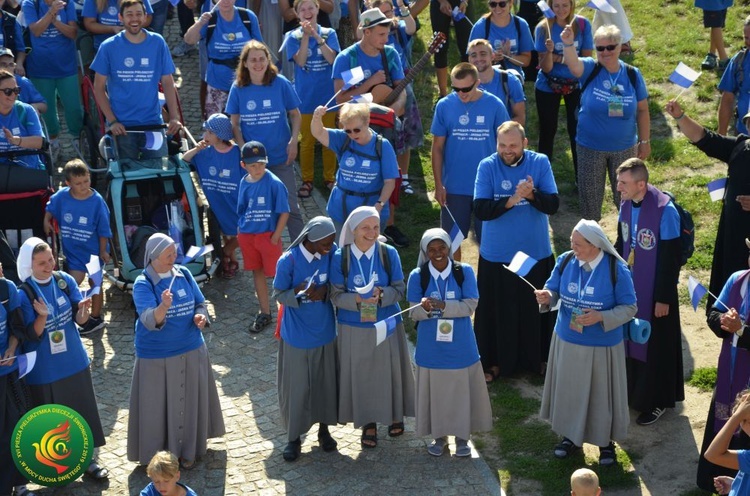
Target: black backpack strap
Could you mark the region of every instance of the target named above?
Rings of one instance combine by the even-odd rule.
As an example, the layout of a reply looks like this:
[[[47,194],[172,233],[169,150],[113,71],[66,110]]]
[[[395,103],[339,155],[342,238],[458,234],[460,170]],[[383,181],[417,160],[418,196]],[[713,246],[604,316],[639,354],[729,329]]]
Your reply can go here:
[[[16,57],[18,52],[17,47],[15,35],[15,31],[16,17],[9,13],[4,10],[2,14],[3,16],[2,28],[4,39],[4,46],[9,48],[13,53],[14,57]]]
[[[8,280],[3,277],[0,281],[0,303],[5,307],[6,313],[10,314],[10,307],[9,309],[10,301],[9,302],[10,295],[10,286]]]
[[[741,92],[741,88],[744,81],[744,74],[743,65],[747,52],[747,48],[743,47],[734,57],[734,76],[737,82],[737,93]]]
[[[343,156],[343,155],[349,148],[351,144],[351,138],[347,135],[339,153]]]
[[[489,37],[491,26],[491,22],[489,14],[485,19],[485,34],[484,39],[488,41],[489,43]]]
[[[343,250],[342,254],[341,265],[342,272],[344,280],[344,285],[346,286],[348,279],[349,272],[350,268],[351,250],[351,245],[346,245]]]
[[[429,285],[430,274],[429,271],[429,262],[425,262],[420,268],[420,284],[422,291],[423,296],[426,296],[426,292]]]
[[[36,292],[34,290],[28,282],[22,282],[17,288],[22,291],[27,297],[33,308],[33,303],[37,298]]]
[[[610,255],[609,260],[610,272],[610,276],[613,288],[617,287],[616,286],[617,280],[617,259],[613,256]]]
[[[248,9],[242,8],[237,8],[241,20],[247,31],[250,38],[253,38],[252,26],[252,22],[250,18],[250,13]]]
[[[208,45],[217,25],[218,17],[218,11],[214,11],[211,15],[207,26],[206,37],[205,36],[206,45]]]
[[[390,259],[387,252],[387,248],[385,244],[377,241],[378,245],[378,251],[381,264],[385,270],[389,280],[388,283],[390,284],[392,281]]]
[[[601,64],[597,62],[594,67],[594,68],[589,76],[581,86],[580,94],[583,95],[583,93],[588,85],[592,82],[597,75],[598,75],[602,68]]]
[[[455,280],[459,287],[462,288],[465,278],[462,263],[453,261],[453,268],[452,272]]]
[[[626,69],[627,75],[634,90],[634,95],[637,84],[637,74],[636,70],[633,66],[628,64],[624,64]]]
[[[559,274],[562,276],[563,273],[565,268],[574,256],[574,255],[573,251],[570,251],[563,259],[560,264],[559,269]]]
[[[506,101],[504,102],[506,106],[506,110],[508,111],[508,114],[511,114],[510,103],[511,99],[510,98],[510,94],[508,80],[509,76],[507,71],[503,70],[500,70],[501,76],[502,86],[506,97]]]
[[[393,87],[393,81],[390,73],[390,69],[387,56],[386,54],[387,48],[385,47],[380,51],[382,63],[384,68],[385,75],[386,81],[385,79],[385,84],[390,87]]]

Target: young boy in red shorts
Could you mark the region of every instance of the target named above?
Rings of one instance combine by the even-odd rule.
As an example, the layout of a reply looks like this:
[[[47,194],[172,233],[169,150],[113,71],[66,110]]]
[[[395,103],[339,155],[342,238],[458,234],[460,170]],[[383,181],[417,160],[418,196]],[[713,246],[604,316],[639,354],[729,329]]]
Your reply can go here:
[[[266,149],[262,143],[255,141],[248,141],[242,148],[242,164],[247,173],[240,183],[237,209],[238,217],[238,242],[243,255],[244,270],[252,270],[257,298],[260,306],[260,310],[249,330],[252,334],[259,332],[271,323],[272,319],[266,278],[275,277],[276,265],[283,251],[281,236],[289,217],[288,192],[281,180],[265,168],[268,161]]]

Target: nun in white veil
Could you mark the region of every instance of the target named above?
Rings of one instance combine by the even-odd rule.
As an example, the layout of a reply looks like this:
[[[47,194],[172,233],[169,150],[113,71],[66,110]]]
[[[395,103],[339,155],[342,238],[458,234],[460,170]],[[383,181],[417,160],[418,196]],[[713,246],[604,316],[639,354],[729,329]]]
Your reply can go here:
[[[549,353],[540,417],[551,422],[553,431],[562,436],[562,441],[554,447],[555,457],[564,458],[579,450],[584,442],[596,445],[600,448],[599,464],[603,466],[613,465],[616,461],[614,441],[623,439],[627,434],[629,418],[624,342],[624,325],[634,317],[637,309],[633,281],[626,263],[618,254],[598,224],[592,220],[581,220],[575,227],[571,236],[571,251],[560,255],[553,271],[544,288],[535,292],[542,312],[561,302]]]
[[[331,299],[337,308],[339,361],[340,365],[339,423],[353,422],[355,427],[362,427],[361,444],[363,448],[376,448],[378,440],[376,422],[388,425],[388,435],[396,438],[404,433],[403,417],[414,416],[415,389],[413,372],[407,346],[405,332],[400,315],[395,317],[392,328],[384,342],[376,346],[376,323],[394,315],[401,310],[398,302],[404,297],[405,285],[401,263],[397,250],[379,241],[380,225],[379,211],[373,207],[357,207],[349,216],[343,226],[340,238],[340,248],[336,251],[331,264]]]

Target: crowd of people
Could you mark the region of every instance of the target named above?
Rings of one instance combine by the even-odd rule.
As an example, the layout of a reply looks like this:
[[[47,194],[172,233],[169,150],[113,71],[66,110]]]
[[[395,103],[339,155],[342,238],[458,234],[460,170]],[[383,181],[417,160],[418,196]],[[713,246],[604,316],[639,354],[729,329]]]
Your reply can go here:
[[[178,3],[183,40],[171,51],[161,35],[168,9],[166,0],[85,1],[81,24],[95,36],[97,53],[91,65],[97,102],[122,158],[140,159],[166,153],[166,146],[144,153],[143,135],[128,135],[127,127],[164,124],[167,136],[180,132],[173,60],[199,47],[204,138],[181,157],[194,168],[221,230],[221,276],[230,279],[242,268],[251,272],[259,310],[248,330],[261,333],[277,318],[279,415],[288,440],[281,456],[291,463],[301,456],[302,438],[317,423],[317,441],[325,453],[338,449],[330,427],[345,422],[360,428],[362,449],[377,448],[380,422],[392,438],[405,433],[404,417],[416,417],[416,434],[433,438],[426,451],[437,458],[447,452],[452,435],[457,457],[471,456],[470,433],[491,430],[492,414],[486,384],[523,372],[545,376],[540,414],[561,438],[552,450],[557,458],[568,458],[586,443],[598,446],[600,466],[616,464],[616,442],[626,439],[632,407],[641,426],[651,425],[684,398],[678,283],[683,247],[681,218],[673,199],[649,182],[650,128],[647,85],[639,69],[620,60],[633,36],[621,6],[609,22],[599,10],[593,24],[575,13],[575,0],[553,0],[548,21],[525,0],[515,16],[512,0],[489,1],[489,12],[472,26],[465,16],[467,0],[432,0],[429,5],[433,29],[445,33],[453,25],[462,61],[447,71],[447,44],[436,51],[435,64],[440,97],[433,111],[431,159],[440,218],[421,236],[418,265],[405,273],[398,250],[410,242],[395,224],[400,195],[414,193],[408,174],[410,151],[421,146],[424,133],[412,85],[412,48],[418,15],[429,2],[297,0],[238,6],[235,0]],[[75,408],[90,424],[97,449],[105,444],[88,359],[80,337],[104,328],[102,296],[85,296],[79,291],[90,255],[109,263],[109,213],[84,164],[74,159],[64,167],[66,185],[47,204],[45,232],[59,224],[71,274],[56,271],[51,247],[38,237],[26,240],[18,256],[19,288],[8,281],[8,305],[0,307],[2,439],[28,407],[55,402]],[[207,450],[207,440],[226,433],[203,331],[211,324],[204,296],[189,270],[177,264],[177,242],[158,232],[146,242],[142,273],[134,282],[135,354],[128,426],[127,459],[147,467],[153,483],[143,494],[193,494],[179,482],[179,469],[190,470]],[[706,426],[697,485],[741,494],[750,437],[734,432],[748,420],[749,341],[743,337],[750,313],[747,301],[750,194],[742,167],[747,159],[746,135],[727,137],[700,126],[672,100],[665,110],[695,147],[728,164],[729,173],[711,277],[707,324],[723,342],[718,382]],[[21,30],[14,23],[0,56],[0,150],[59,148],[57,106],[44,104],[61,100],[70,133],[80,130],[82,113],[72,49],[79,23],[71,2],[24,0],[20,8],[34,48],[27,58]],[[570,251],[554,256],[548,220],[561,206],[552,161],[560,101],[564,102],[581,218],[570,234]],[[743,109],[744,72],[750,62],[719,53],[723,76],[718,131],[726,133],[733,105]],[[298,201],[312,195],[317,143],[321,144],[323,181],[330,193],[325,215],[303,222]],[[600,226],[607,175],[619,213],[616,242],[611,242]],[[533,85],[538,116],[538,152],[527,149],[525,88]],[[472,229],[480,246],[477,268],[461,262],[461,248],[448,233],[457,230],[467,239]],[[37,351],[37,365],[21,384],[14,380],[17,353]],[[584,470],[571,478],[572,492],[598,494],[598,479]],[[0,479],[0,494],[31,495],[19,473]],[[406,311],[417,326],[415,368],[409,355],[402,314]],[[522,278],[508,268],[520,251],[533,262]],[[85,474],[98,480],[109,476],[95,455]],[[652,331],[649,341],[638,340],[634,328],[645,323]],[[293,167],[299,156],[303,184],[296,185]],[[281,239],[286,228],[293,243],[284,249]],[[745,131],[749,114],[738,120],[738,131]],[[42,168],[33,155],[23,166]],[[30,390],[28,405],[18,388]],[[44,139],[39,113],[48,127]]]

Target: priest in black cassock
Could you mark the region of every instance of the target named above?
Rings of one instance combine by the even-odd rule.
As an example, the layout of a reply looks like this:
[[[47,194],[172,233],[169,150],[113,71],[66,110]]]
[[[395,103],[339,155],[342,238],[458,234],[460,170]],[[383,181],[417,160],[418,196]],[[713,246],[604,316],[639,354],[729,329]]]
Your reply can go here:
[[[715,296],[720,293],[725,283],[734,272],[748,268],[748,248],[744,241],[750,234],[750,137],[743,134],[736,137],[722,136],[705,128],[685,114],[677,101],[670,101],[665,109],[676,121],[683,134],[697,147],[709,156],[727,163],[728,169],[721,216],[719,222],[715,245],[709,289]],[[703,440],[697,475],[697,485],[707,491],[714,491],[713,477],[726,474],[726,470],[707,461],[703,455],[718,431],[715,427],[715,405],[716,399],[714,395],[710,407]],[[731,449],[750,449],[750,438],[742,433],[735,439]],[[707,313],[710,319],[714,301],[710,295],[707,306]],[[737,347],[750,348],[750,343],[745,347],[746,340],[740,340]],[[742,117],[747,126],[750,113]]]

